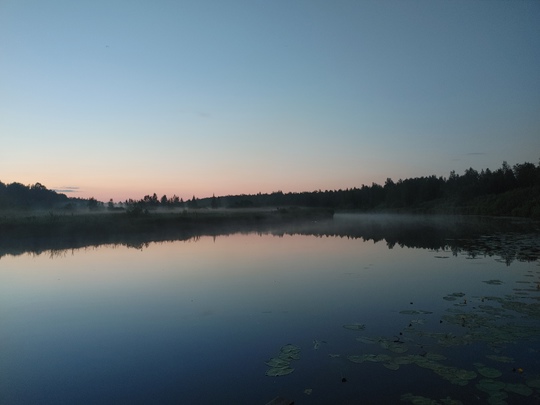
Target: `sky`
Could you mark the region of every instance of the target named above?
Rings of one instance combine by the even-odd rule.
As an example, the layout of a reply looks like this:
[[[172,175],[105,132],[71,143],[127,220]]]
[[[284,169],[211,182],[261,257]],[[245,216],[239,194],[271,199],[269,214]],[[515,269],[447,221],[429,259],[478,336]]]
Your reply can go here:
[[[0,182],[44,185],[73,197],[120,201],[152,194],[186,198],[242,194],[344,189],[393,180],[432,175],[447,177],[452,169],[461,175],[468,167],[498,169],[505,160],[511,165],[526,162],[537,164],[540,158],[540,1],[421,0],[358,0],[144,1],[0,0]]]

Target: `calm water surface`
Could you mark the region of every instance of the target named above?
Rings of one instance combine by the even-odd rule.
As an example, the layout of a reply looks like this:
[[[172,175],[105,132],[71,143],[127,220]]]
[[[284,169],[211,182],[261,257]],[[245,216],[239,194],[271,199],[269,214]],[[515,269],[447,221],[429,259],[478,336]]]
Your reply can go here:
[[[538,242],[526,235],[507,232],[477,235],[469,249],[452,249],[452,240],[439,248],[415,248],[378,237],[306,231],[292,234],[238,234],[150,244],[140,249],[107,245],[76,250],[1,257],[0,262],[0,404],[265,404],[278,395],[294,400],[296,404],[357,404],[411,402],[416,395],[436,400],[449,397],[464,403],[539,403],[540,385],[540,267],[534,254]],[[267,376],[269,359],[280,356],[280,348],[288,343],[300,348],[299,359],[288,360],[293,373],[277,377]],[[520,249],[524,242],[526,260],[504,259],[504,248]],[[353,217],[338,217],[334,220],[355,227]],[[473,372],[467,380],[455,380],[462,370]],[[490,379],[499,385],[496,390],[484,388]],[[351,331],[343,325],[366,325]],[[483,240],[482,249],[473,243],[477,240]],[[492,376],[486,368],[499,371]]]

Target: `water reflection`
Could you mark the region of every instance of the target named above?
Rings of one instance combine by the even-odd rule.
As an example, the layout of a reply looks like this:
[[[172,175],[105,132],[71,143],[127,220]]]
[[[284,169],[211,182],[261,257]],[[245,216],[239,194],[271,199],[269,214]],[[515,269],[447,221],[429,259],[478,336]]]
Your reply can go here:
[[[468,216],[426,216],[371,214],[336,214],[334,219],[292,224],[240,224],[223,227],[213,227],[205,226],[200,229],[191,229],[175,233],[128,235],[108,235],[102,239],[97,238],[70,240],[55,240],[36,238],[11,244],[5,242],[0,248],[0,258],[6,255],[17,255],[25,253],[40,254],[44,253],[52,258],[64,256],[67,250],[94,247],[106,244],[125,246],[136,249],[147,249],[151,243],[170,241],[196,241],[205,236],[220,237],[233,234],[255,233],[261,235],[270,234],[276,236],[293,235],[331,236],[385,243],[391,250],[394,246],[449,251],[454,255],[466,253],[471,259],[480,256],[496,256],[508,265],[515,260],[524,261],[536,261],[540,256],[540,223],[528,220],[518,219]]]
[[[279,394],[301,404],[363,404],[437,401],[441,403],[534,403],[540,398],[540,286],[540,268],[534,254],[539,242],[533,225],[503,221],[499,224],[479,218],[448,218],[445,222],[431,218],[342,216],[329,223],[310,223],[291,229],[274,227],[251,233],[244,230],[231,234],[194,235],[183,240],[158,243],[149,239],[135,249],[119,243],[53,252],[54,261],[44,254],[4,256],[0,262],[0,403],[18,404],[89,403],[237,403],[264,404]]]

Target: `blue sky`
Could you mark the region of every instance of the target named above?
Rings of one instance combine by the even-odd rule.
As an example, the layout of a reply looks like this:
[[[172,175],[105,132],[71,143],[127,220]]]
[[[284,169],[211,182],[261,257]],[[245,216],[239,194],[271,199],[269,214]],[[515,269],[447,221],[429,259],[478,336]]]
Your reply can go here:
[[[526,161],[537,163],[540,157],[540,1],[224,1],[69,1],[1,0],[0,11],[0,182],[43,183],[49,188],[73,187],[72,196],[122,200],[152,193],[189,197],[278,191],[307,191],[356,187],[373,182],[426,175],[447,176],[452,169],[461,174],[467,167],[496,169],[505,161],[512,165]]]

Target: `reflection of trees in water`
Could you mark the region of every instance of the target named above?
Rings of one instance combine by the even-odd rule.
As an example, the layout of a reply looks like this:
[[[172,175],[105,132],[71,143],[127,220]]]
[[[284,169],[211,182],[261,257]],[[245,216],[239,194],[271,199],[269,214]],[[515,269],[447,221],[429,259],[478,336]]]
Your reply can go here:
[[[438,251],[451,251],[453,255],[464,254],[471,258],[490,256],[498,257],[508,265],[515,260],[524,261],[537,261],[540,257],[540,223],[511,219],[476,217],[447,216],[443,217],[435,216],[363,215],[355,217],[351,215],[349,221],[345,215],[342,219],[338,214],[335,220],[324,224],[313,224],[309,227],[286,233],[307,235],[313,234],[331,237],[344,237],[366,241],[383,242],[391,249],[397,245],[402,247],[428,249]]]
[[[386,243],[389,250],[395,247],[428,249],[436,251],[449,251],[454,255],[466,254],[470,258],[487,257],[495,257],[509,265],[515,260],[522,261],[537,261],[540,257],[540,223],[513,219],[479,217],[445,216],[368,215],[367,215],[336,215],[333,220],[311,221],[299,221],[293,224],[281,223],[244,223],[221,225],[205,225],[188,229],[136,234],[80,237],[67,239],[33,238],[11,246],[0,246],[0,258],[6,254],[15,255],[30,253],[38,255],[46,251],[52,259],[65,256],[67,251],[75,249],[95,247],[103,245],[124,246],[140,250],[149,247],[150,243],[181,241],[196,242],[203,236],[218,237],[240,233],[244,234],[273,235],[279,237],[286,235],[309,235],[319,237],[336,237]]]

